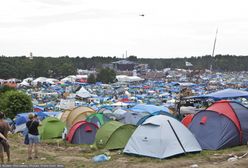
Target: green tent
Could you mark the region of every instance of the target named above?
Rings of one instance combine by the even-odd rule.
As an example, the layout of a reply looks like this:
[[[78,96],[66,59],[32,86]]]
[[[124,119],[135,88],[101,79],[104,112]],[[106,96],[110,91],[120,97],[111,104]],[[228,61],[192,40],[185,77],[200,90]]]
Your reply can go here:
[[[125,125],[119,122],[115,121],[109,121],[100,128],[97,132],[96,136],[95,145],[100,149],[106,149],[111,150],[116,149],[120,149],[124,148],[129,139],[136,128],[136,126],[132,125],[129,124]]]
[[[48,117],[42,121],[42,125],[39,128],[39,130],[40,136],[42,140],[56,138],[60,138],[62,135],[63,129],[64,131],[65,124],[66,123],[64,123],[57,118],[55,117]]]
[[[89,115],[86,120],[86,121],[96,124],[99,128],[111,119],[107,118],[109,117],[107,117],[102,113],[95,113],[90,115]]]

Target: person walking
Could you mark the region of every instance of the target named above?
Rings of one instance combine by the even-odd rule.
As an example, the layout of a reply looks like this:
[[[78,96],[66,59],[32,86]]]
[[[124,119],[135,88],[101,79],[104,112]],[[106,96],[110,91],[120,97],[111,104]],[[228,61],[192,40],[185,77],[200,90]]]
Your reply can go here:
[[[1,162],[4,163],[4,152],[6,152],[7,156],[7,161],[10,162],[10,146],[7,139],[8,133],[10,131],[11,131],[9,124],[5,121],[4,120],[4,113],[2,112],[0,112],[0,154]]]
[[[38,146],[37,146],[40,141],[39,130],[38,132],[38,127],[40,124],[40,123],[37,118],[37,116],[32,115],[34,114],[29,114],[29,120],[26,124],[26,126],[28,129],[28,137],[29,141],[28,150],[28,159],[32,159],[32,151],[34,148],[34,158],[38,158]]]

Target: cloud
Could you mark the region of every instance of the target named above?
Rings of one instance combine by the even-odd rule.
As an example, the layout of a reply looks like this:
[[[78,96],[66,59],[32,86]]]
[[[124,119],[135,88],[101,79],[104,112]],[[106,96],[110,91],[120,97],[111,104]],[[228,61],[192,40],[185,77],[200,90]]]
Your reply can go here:
[[[22,18],[14,21],[0,21],[0,28],[5,28],[18,27],[28,27],[41,26],[49,24],[55,24],[61,22],[80,21],[84,21],[92,19],[98,19],[96,20],[103,19],[109,19],[118,18],[129,17],[134,15],[136,14],[114,11],[107,10],[101,9],[102,10],[96,9],[92,9],[88,10],[82,10],[74,12],[58,13],[60,14],[44,15],[34,16]]]
[[[68,5],[75,4],[75,1],[67,0],[35,0],[35,2],[37,2],[41,4],[48,5],[63,6]],[[24,0],[27,2],[34,2],[34,0]]]

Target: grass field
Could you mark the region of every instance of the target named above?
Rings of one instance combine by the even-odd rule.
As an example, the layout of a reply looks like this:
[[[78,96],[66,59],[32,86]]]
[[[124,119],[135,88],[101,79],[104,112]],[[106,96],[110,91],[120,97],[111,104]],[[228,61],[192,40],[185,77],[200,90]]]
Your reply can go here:
[[[248,148],[246,145],[217,151],[204,151],[200,153],[192,154],[188,154],[175,157],[169,159],[165,159],[161,160],[152,158],[145,157],[131,156],[121,153],[121,151],[113,151],[108,153],[112,158],[108,161],[100,163],[93,163],[90,159],[94,156],[108,151],[101,151],[92,149],[87,145],[76,145],[66,144],[60,140],[54,140],[44,141],[40,144],[39,149],[39,159],[27,160],[27,146],[23,144],[23,138],[19,135],[10,135],[9,140],[11,147],[11,160],[10,164],[61,164],[68,168],[85,167],[121,168],[137,168],[141,167],[150,168],[180,168],[189,167],[194,164],[196,164],[201,168],[218,168],[216,167],[225,168],[248,168],[248,156],[238,160],[234,162],[229,162],[226,160],[234,155],[240,156],[248,152]]]

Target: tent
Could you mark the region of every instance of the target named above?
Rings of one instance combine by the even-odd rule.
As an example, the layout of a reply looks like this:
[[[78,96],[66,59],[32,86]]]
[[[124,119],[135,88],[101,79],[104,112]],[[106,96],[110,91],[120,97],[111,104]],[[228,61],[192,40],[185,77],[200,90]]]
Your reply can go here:
[[[100,127],[104,124],[110,120],[108,117],[101,113],[95,113],[90,115],[89,115],[86,120],[87,121],[93,123],[99,127]]]
[[[248,95],[248,92],[246,91],[234,89],[233,89],[230,88],[226,89],[218,91],[204,95],[194,96],[188,98],[207,98],[220,99],[235,98],[242,97],[246,97],[247,99]]]
[[[98,128],[95,124],[84,121],[80,121],[73,125],[69,132],[67,137],[67,141],[68,141],[73,144],[93,144],[94,142],[96,133]]]
[[[244,106],[236,102],[232,101],[223,100],[215,103],[206,109],[195,114],[189,126],[189,128],[195,136],[203,149],[207,149],[214,150],[221,149],[233,146],[241,145],[242,144],[246,144],[248,140],[248,109]]]
[[[181,122],[182,122],[182,124],[186,126],[187,127],[188,127],[192,120],[194,116],[194,114],[189,114],[187,115],[183,118]]]
[[[132,112],[126,112],[118,121],[125,124],[131,124],[136,125],[140,119],[147,115],[146,113]]]
[[[86,120],[87,116],[91,115],[92,114],[96,112],[91,108],[89,107],[85,107],[81,106],[83,107],[78,107],[72,110],[68,115],[66,121],[67,128],[69,128],[73,125],[79,121],[81,121]]]
[[[83,98],[89,98],[93,96],[92,94],[91,94],[82,86],[79,91],[76,92],[76,96]]]
[[[61,118],[60,119],[61,121],[66,122],[66,120],[68,116],[71,111],[72,110],[65,110],[62,114]]]
[[[58,118],[54,117],[48,117],[42,121],[42,125],[39,128],[39,130],[40,136],[42,140],[56,138],[60,138],[62,135],[63,130],[65,126],[65,123],[61,122]]]
[[[169,109],[167,107],[163,106],[148,105],[146,104],[138,104],[133,107],[128,109],[131,111],[140,112],[145,112],[152,113],[160,111],[167,112],[169,112]]]
[[[128,140],[134,131],[136,127],[132,125],[125,125],[119,122],[115,121],[110,121],[105,124],[97,131],[95,143],[98,148],[101,149],[106,149],[111,150],[116,149],[120,149],[124,148]]]
[[[15,124],[15,125],[19,125],[24,124],[28,121],[28,115],[31,113],[19,113],[21,114],[17,114],[14,120]],[[32,112],[34,113],[30,112],[33,114],[36,114],[40,120],[42,120],[47,117],[49,116],[43,112]]]
[[[130,138],[127,144],[124,149],[124,153],[131,154],[139,155],[157,158],[163,159],[169,157],[180,154],[191,152],[198,152],[202,150],[199,144],[192,133],[182,124],[177,120],[171,117],[163,115],[156,115],[148,119],[138,127]]]
[[[140,125],[144,122],[149,118],[156,115],[164,115],[169,116],[174,118],[174,117],[171,113],[167,112],[157,111],[159,112],[155,112],[151,114],[146,115],[139,120],[136,125]]]

